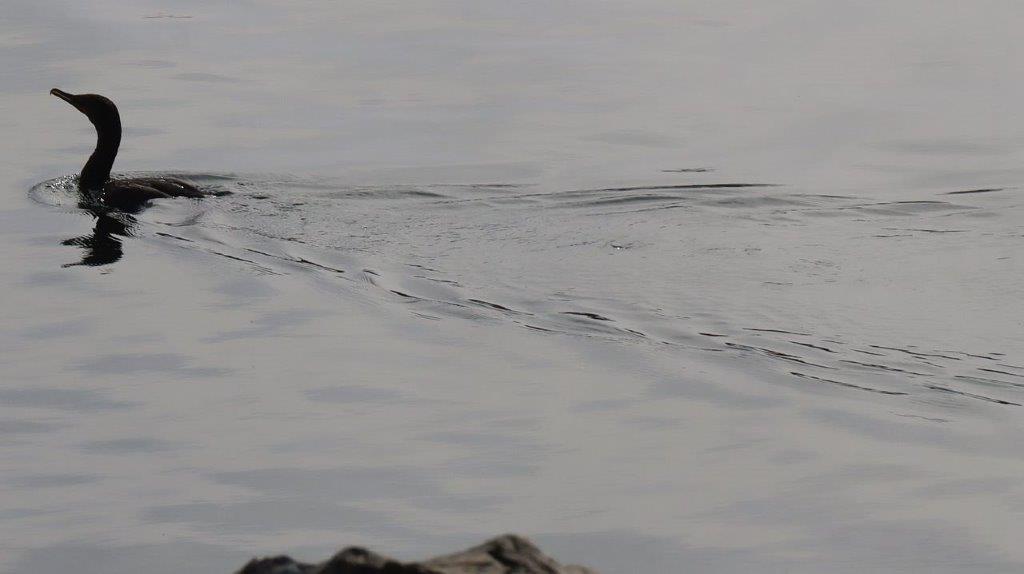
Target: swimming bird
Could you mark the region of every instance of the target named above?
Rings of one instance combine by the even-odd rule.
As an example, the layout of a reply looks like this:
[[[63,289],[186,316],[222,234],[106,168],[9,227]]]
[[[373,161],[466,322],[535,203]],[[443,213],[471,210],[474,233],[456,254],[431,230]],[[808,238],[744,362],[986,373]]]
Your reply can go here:
[[[95,149],[80,173],[78,184],[80,192],[85,196],[106,206],[128,212],[136,212],[153,199],[175,197],[197,198],[212,194],[202,190],[190,182],[172,177],[146,177],[111,179],[110,172],[120,145],[122,130],[118,109],[110,99],[96,94],[71,94],[55,88],[49,93],[66,101],[88,117],[97,131],[97,141]]]

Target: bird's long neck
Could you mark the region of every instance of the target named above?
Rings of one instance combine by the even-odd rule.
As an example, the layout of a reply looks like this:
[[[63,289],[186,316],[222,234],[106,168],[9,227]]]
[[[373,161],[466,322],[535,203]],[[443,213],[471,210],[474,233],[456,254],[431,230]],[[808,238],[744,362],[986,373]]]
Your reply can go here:
[[[102,189],[110,177],[110,173],[118,150],[121,138],[121,127],[119,118],[115,117],[100,124],[94,124],[97,131],[97,141],[96,148],[83,168],[79,180],[79,187],[84,190],[93,190]]]

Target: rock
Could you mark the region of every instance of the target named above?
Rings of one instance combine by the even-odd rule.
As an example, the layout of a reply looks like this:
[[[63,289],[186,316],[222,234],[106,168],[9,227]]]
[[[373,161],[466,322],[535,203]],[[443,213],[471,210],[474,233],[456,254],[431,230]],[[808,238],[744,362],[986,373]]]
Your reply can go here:
[[[281,556],[251,560],[236,574],[598,574],[594,571],[580,566],[564,566],[545,554],[527,539],[514,535],[504,535],[459,553],[439,557],[420,562],[403,563],[358,547],[350,547],[343,550],[330,559],[319,564],[306,564],[298,562],[287,556]]]

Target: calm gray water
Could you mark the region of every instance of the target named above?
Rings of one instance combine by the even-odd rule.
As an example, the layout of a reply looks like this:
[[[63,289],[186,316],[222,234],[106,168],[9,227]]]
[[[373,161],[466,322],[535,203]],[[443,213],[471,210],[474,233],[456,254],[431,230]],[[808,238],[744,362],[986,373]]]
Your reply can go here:
[[[508,530],[530,535],[555,556],[607,572],[1006,572],[1024,569],[1024,257],[1024,82],[1020,78],[1024,5],[1012,1],[636,2],[54,1],[7,0],[0,15],[0,254],[0,572],[102,574],[231,572],[253,554],[287,552],[312,561],[355,542],[408,559],[449,551]],[[92,127],[73,109],[46,93],[52,88],[105,94],[118,102],[126,129],[118,170],[180,173],[233,195],[201,201],[164,201],[134,218],[100,219],[78,208],[68,180],[92,149]]]

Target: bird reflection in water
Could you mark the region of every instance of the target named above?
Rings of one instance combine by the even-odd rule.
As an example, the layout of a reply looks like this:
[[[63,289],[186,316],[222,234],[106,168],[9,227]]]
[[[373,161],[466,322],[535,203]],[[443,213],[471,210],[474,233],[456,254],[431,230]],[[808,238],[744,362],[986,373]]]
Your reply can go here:
[[[96,216],[96,222],[90,234],[64,240],[61,244],[83,248],[84,253],[80,262],[64,264],[64,267],[81,266],[100,266],[115,263],[123,256],[122,237],[132,237],[138,221],[130,215],[95,206],[79,205]]]

